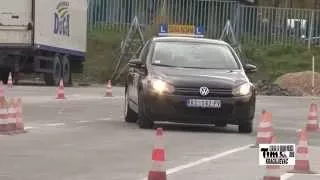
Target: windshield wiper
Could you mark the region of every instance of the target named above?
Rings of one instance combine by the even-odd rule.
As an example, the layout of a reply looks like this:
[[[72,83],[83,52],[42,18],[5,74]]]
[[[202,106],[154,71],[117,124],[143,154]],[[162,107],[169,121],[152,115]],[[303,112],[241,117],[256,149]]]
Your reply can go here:
[[[201,69],[216,69],[214,68],[201,67],[179,67],[182,68],[188,68]]]
[[[159,64],[153,63],[151,64],[157,66],[170,67],[177,67],[175,66],[163,64]]]

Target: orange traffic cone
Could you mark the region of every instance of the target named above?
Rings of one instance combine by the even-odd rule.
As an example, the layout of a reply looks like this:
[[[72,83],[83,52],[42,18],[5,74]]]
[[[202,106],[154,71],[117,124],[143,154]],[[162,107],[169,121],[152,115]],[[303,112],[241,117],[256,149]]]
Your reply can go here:
[[[15,122],[16,130],[15,128],[16,133],[24,133],[26,132],[24,128],[24,126],[22,114],[22,103],[21,98],[17,98],[16,100],[15,98],[15,103],[16,115]]]
[[[14,99],[10,99],[9,104],[8,102],[7,122],[8,126],[7,129],[7,133],[12,134],[15,132],[16,128],[16,111]]]
[[[319,129],[318,111],[317,104],[313,103],[310,105],[308,117],[308,121],[306,126],[306,130],[309,132],[314,131],[318,131]]]
[[[309,156],[308,139],[307,134],[307,130],[305,129],[300,130],[298,132],[299,141],[297,146],[296,149],[296,156],[295,165],[293,170],[289,171],[291,173],[296,173],[308,174],[312,174],[316,173],[310,170]]]
[[[0,81],[0,100],[4,100],[4,92],[3,83],[4,82]]]
[[[6,99],[1,99],[0,102],[0,134],[7,134],[9,129],[8,124],[8,113],[7,104],[5,100]]]
[[[281,174],[280,169],[281,169],[280,165],[266,165],[266,170],[264,175],[263,180],[281,180]],[[273,144],[276,143],[276,137],[274,136],[273,135],[271,143]]]
[[[261,116],[261,117],[258,128],[257,129],[256,148],[259,144],[268,144],[272,142],[272,138],[274,134],[273,132],[272,121],[272,114],[269,112],[265,112],[267,111],[263,110]]]
[[[8,79],[7,84],[9,88],[12,88],[13,86],[12,74],[10,71]]]
[[[148,180],[166,180],[167,178],[167,176],[166,171],[164,166],[165,156],[164,146],[162,140],[163,133],[163,129],[162,128],[158,128],[156,131],[156,141],[155,146],[152,153],[152,167],[148,174]]]
[[[105,97],[111,97],[112,95],[112,85],[111,80],[108,80],[106,88],[106,92]]]
[[[56,99],[66,99],[65,95],[64,94],[64,86],[63,81],[61,78],[59,85]]]

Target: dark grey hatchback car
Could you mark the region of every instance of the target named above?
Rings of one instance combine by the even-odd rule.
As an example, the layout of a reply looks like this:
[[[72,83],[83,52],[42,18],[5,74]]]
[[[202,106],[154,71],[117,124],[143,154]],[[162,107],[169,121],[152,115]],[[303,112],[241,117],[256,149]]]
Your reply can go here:
[[[125,106],[124,115],[126,122],[137,122],[140,128],[152,128],[155,121],[160,121],[193,124],[213,124],[220,127],[224,127],[228,124],[239,125],[239,133],[251,133],[255,111],[256,99],[255,87],[250,81],[246,73],[251,73],[256,71],[256,66],[249,64],[243,64],[231,46],[227,43],[223,41],[202,38],[184,37],[155,37],[148,41],[143,48],[138,59],[133,59],[129,61],[129,71],[126,82],[125,91]]]

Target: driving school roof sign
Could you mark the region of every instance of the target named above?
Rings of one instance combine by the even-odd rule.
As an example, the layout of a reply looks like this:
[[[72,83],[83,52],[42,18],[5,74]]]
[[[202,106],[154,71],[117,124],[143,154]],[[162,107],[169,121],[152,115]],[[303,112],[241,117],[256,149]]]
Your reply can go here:
[[[204,37],[204,29],[202,26],[186,25],[175,25],[161,24],[159,28],[159,31],[158,36],[183,36],[200,37]]]

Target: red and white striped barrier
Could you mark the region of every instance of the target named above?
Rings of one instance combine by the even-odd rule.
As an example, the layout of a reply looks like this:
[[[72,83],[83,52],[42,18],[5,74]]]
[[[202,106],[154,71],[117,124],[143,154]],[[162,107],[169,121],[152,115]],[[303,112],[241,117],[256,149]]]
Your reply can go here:
[[[5,135],[12,135],[16,134],[25,133],[22,115],[21,99],[19,98],[13,98],[15,99],[11,99],[8,103],[6,100],[0,100],[0,134]]]

